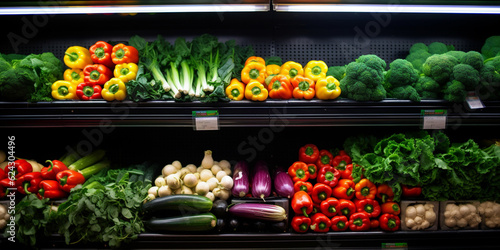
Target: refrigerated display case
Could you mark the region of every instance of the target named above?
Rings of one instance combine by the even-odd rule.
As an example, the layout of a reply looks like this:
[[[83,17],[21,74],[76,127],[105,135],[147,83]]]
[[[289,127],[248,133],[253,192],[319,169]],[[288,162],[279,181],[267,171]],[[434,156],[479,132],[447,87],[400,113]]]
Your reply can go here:
[[[135,34],[153,41],[159,33],[172,43],[178,37],[189,39],[204,33],[214,34],[222,41],[233,39],[239,44],[252,46],[258,56],[276,56],[304,64],[311,60],[323,59],[329,66],[347,64],[364,54],[376,54],[387,62],[405,57],[412,44],[419,42],[428,44],[435,41],[451,44],[459,51],[480,50],[486,38],[498,34],[494,26],[500,22],[500,5],[498,1],[315,1],[275,0],[271,2],[259,0],[225,1],[142,1],[5,1],[0,4],[0,19],[4,25],[0,52],[26,54],[52,51],[60,59],[69,45],[78,45],[88,47],[98,40],[126,41]],[[17,153],[35,158],[58,157],[65,152],[68,145],[76,145],[84,149],[107,148],[114,163],[121,165],[145,158],[162,164],[176,159],[186,162],[199,159],[194,154],[209,148],[222,157],[234,160],[248,160],[263,159],[274,165],[288,166],[296,156],[290,153],[308,141],[327,147],[339,147],[350,134],[383,134],[421,130],[423,125],[422,110],[447,110],[445,132],[457,141],[473,138],[479,140],[495,138],[500,124],[500,101],[484,101],[484,108],[472,109],[465,103],[452,103],[441,100],[423,100],[419,102],[389,99],[378,102],[359,102],[343,99],[333,101],[269,100],[263,102],[242,101],[213,103],[162,101],[135,102],[77,101],[62,101],[31,103],[21,102],[0,102],[0,124],[2,137],[16,135]],[[496,237],[500,230],[477,230],[444,231],[352,232],[318,234],[279,233],[163,234],[142,233],[128,248],[349,248],[369,249],[388,248],[402,242],[409,248],[442,248],[447,249],[498,248]],[[195,131],[193,111],[218,110],[218,131]],[[42,242],[40,247],[68,248],[63,237],[55,235]],[[2,245],[7,243],[5,238],[0,238]],[[103,246],[89,245],[98,249]]]

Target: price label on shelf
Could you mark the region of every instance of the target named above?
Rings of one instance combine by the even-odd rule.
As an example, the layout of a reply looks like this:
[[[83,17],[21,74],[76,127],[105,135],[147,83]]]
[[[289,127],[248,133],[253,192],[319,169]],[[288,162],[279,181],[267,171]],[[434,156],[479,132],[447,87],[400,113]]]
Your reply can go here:
[[[218,120],[219,116],[219,114],[217,110],[210,110],[206,111],[192,111],[193,120],[194,124],[194,130],[199,131],[215,130],[219,130]]]
[[[422,117],[423,123],[422,128],[425,129],[445,129],[446,127],[447,115],[447,111],[445,110],[422,110]]]
[[[395,249],[402,250],[407,250],[408,248],[408,247],[407,243],[382,243],[382,249],[386,249],[397,250]]]
[[[469,107],[471,110],[476,109],[480,109],[484,108],[484,105],[477,95],[476,96],[474,92],[469,92],[467,98],[466,97],[466,102]]]

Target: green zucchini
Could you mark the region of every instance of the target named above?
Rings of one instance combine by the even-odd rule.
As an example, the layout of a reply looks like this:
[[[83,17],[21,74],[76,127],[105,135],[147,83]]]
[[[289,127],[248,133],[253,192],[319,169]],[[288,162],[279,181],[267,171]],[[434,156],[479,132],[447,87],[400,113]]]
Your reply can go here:
[[[161,197],[157,198],[142,205],[142,211],[147,215],[152,215],[159,212],[178,212],[182,214],[204,213],[210,211],[213,205],[212,201],[208,198],[204,196],[183,194],[173,195]]]
[[[88,155],[85,156],[73,163],[68,167],[68,169],[73,170],[81,170],[94,164],[95,163],[99,162],[100,160],[104,158],[106,152],[103,150],[99,149],[94,151]]]
[[[217,218],[211,213],[203,213],[201,214],[161,218],[154,218],[144,221],[145,227],[151,232],[176,231],[186,232],[207,231],[211,230],[215,227],[217,222]]]

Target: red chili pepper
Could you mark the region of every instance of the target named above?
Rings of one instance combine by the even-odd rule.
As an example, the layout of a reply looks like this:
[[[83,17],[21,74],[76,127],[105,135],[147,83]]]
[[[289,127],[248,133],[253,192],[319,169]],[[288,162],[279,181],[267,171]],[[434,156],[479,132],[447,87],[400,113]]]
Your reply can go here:
[[[333,158],[333,154],[330,151],[326,150],[320,150],[319,152],[319,156],[316,162],[316,166],[319,168],[321,168],[326,165],[330,165],[331,162]]]
[[[294,183],[294,191],[296,192],[300,191],[304,191],[309,195],[311,195],[312,194],[313,186],[310,182],[299,181]]]
[[[367,231],[369,230],[371,226],[371,222],[369,217],[367,213],[362,212],[358,212],[353,214],[350,216],[349,224],[351,231]]]
[[[329,218],[325,215],[321,213],[316,213],[316,214],[312,216],[311,220],[312,220],[310,228],[315,232],[322,232],[320,233],[328,232],[331,226],[331,222]]]
[[[378,198],[383,202],[381,203],[385,203],[389,201],[392,201],[394,197],[394,194],[392,189],[389,185],[384,183],[385,184],[380,184],[377,188],[377,198]]]
[[[86,66],[83,70],[84,76],[84,83],[89,83],[93,85],[103,85],[112,78],[113,74],[113,73],[109,68],[102,64],[91,64]]]
[[[333,167],[329,165],[324,165],[326,166],[321,167],[318,174],[317,181],[318,183],[322,183],[327,185],[333,188],[337,185],[340,177],[340,172],[336,169]]]
[[[400,225],[400,220],[398,216],[393,214],[383,214],[379,219],[380,224],[380,228],[385,231],[395,231],[399,229]]]
[[[319,157],[319,150],[316,145],[312,144],[306,144],[306,145],[300,148],[299,151],[299,160],[308,164],[311,163],[316,163]]]
[[[99,41],[92,45],[89,49],[89,50],[93,63],[98,64],[102,64],[111,69],[114,68],[115,65],[112,60],[111,55],[113,46],[110,44],[104,41]]]
[[[292,199],[292,205],[291,203],[292,208],[296,214],[301,214],[305,216],[305,217],[309,217],[308,214],[312,213],[313,207],[313,202],[310,196],[304,191],[300,191],[295,193]]]
[[[16,181],[18,179],[25,174],[29,173],[33,171],[32,165],[30,163],[23,159],[17,159],[19,160],[15,160],[14,163],[13,169]],[[10,170],[10,165],[9,165],[5,168]]]
[[[381,205],[381,213],[384,214],[390,214],[399,215],[401,211],[399,204],[395,202],[386,202]]]
[[[346,179],[340,179],[336,187],[333,189],[332,196],[337,198],[340,199],[351,199],[354,197],[355,193],[355,184],[352,180]]]
[[[16,186],[16,185],[15,181],[11,181],[9,178],[5,178],[1,180],[0,181],[0,198],[5,197],[7,194],[8,188],[15,188]]]
[[[33,172],[25,174],[18,179],[16,180],[16,184],[18,192],[25,194],[37,193],[39,189],[39,183],[43,180],[42,178],[42,174],[39,172]]]
[[[311,197],[314,203],[320,204],[323,201],[330,197],[331,197],[332,192],[332,188],[329,186],[325,184],[321,183],[316,183],[313,187]]]
[[[381,208],[379,204],[376,200],[370,199],[363,199],[361,200],[355,200],[354,202],[356,206],[357,212],[364,212],[368,214],[370,218],[375,218],[379,216],[381,212]]]
[[[330,197],[320,203],[320,207],[321,213],[325,214],[326,216],[330,218],[334,216],[338,213],[338,208],[339,202],[336,198]]]
[[[343,215],[348,217],[352,214],[356,212],[356,208],[355,204],[351,200],[343,199],[339,199],[338,212],[339,215]]]
[[[56,178],[60,185],[60,188],[64,191],[69,193],[70,192],[72,188],[79,184],[83,184],[85,182],[85,178],[82,174],[77,171],[69,170],[65,170],[60,172],[56,175]]]
[[[331,229],[334,231],[346,231],[349,227],[349,221],[347,217],[342,215],[338,216],[336,216],[331,219]]]
[[[308,166],[308,170],[310,175],[309,178],[311,180],[315,180],[317,177],[318,173],[318,169],[316,165],[311,163],[307,164]]]
[[[376,219],[371,219],[370,222],[370,227],[371,229],[375,229],[379,228],[380,222],[379,224],[379,220],[375,218]]]
[[[309,179],[310,174],[309,173],[307,164],[303,162],[299,161],[295,162],[288,168],[288,173],[292,178],[293,182],[302,181],[308,181]]]
[[[47,198],[52,199],[61,199],[67,197],[67,193],[60,189],[58,181],[52,180],[44,180],[40,182],[39,186],[40,188],[38,193],[37,196],[39,199]]]
[[[346,154],[344,150],[340,150],[338,155],[335,156],[332,160],[332,161],[331,165],[337,168],[341,169],[345,169],[345,168],[347,165],[352,163],[352,161],[350,157]]]
[[[113,46],[112,51],[111,57],[114,64],[131,63],[135,63],[137,64],[139,60],[138,50],[134,47],[132,46],[128,46],[122,43],[120,43]]]
[[[83,82],[78,85],[77,88],[76,92],[77,96],[80,100],[86,100],[84,101],[96,99],[101,99],[101,95],[102,87],[99,85],[94,85],[90,83],[87,83]]]
[[[50,167],[43,167],[41,170],[41,174],[43,179],[46,180],[56,180],[56,177],[57,173],[62,172],[60,171],[68,170],[67,166],[62,162],[58,160],[47,160],[46,163],[47,161],[50,165]]]
[[[406,185],[402,185],[402,196],[405,197],[416,197],[420,196],[422,192],[422,188],[420,187],[410,187]]]
[[[292,218],[292,220],[291,225],[294,231],[300,233],[306,233],[311,225],[311,218],[306,217],[302,215],[297,215]]]

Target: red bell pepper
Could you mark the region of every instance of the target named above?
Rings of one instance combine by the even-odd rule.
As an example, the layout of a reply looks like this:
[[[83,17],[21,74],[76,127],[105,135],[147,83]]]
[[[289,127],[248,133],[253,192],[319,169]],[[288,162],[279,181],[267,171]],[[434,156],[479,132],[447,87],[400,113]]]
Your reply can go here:
[[[389,185],[384,183],[385,184],[380,184],[377,188],[377,198],[378,198],[383,202],[381,203],[385,203],[389,201],[392,201],[394,197],[394,194],[392,189]]]
[[[67,193],[60,189],[58,181],[54,180],[44,180],[40,182],[39,186],[40,188],[38,192],[37,197],[40,199],[46,198],[53,199],[61,199],[67,197]]]
[[[329,165],[324,165],[326,166],[321,167],[318,174],[317,181],[318,183],[322,183],[327,185],[333,188],[337,185],[340,177],[340,172],[336,169],[333,167]]]
[[[390,214],[399,215],[401,211],[399,204],[395,202],[386,202],[381,205],[381,213],[384,214]]]
[[[311,197],[314,203],[320,204],[323,201],[330,197],[331,197],[332,192],[332,188],[329,186],[325,184],[321,183],[316,183],[313,187]]]
[[[331,229],[334,231],[346,231],[349,227],[349,221],[347,217],[342,215],[338,216],[336,216],[331,219]]]
[[[295,193],[292,199],[291,205],[293,210],[296,214],[301,214],[305,216],[305,217],[309,217],[308,213],[309,214],[312,212],[313,208],[313,202],[310,196],[304,191],[300,191]]]
[[[355,204],[351,200],[343,199],[339,199],[338,211],[338,215],[343,215],[348,217],[352,214],[356,212],[356,208]]]
[[[82,82],[84,83],[80,83],[77,87],[76,94],[79,99],[87,101],[87,100],[100,99],[102,98],[101,94],[102,88],[100,85],[94,85],[90,83],[88,83]]]
[[[353,180],[352,173],[353,169],[353,165],[352,163],[347,165],[343,167],[338,166],[336,167],[339,171],[342,179],[348,179]]]
[[[16,181],[18,179],[25,174],[29,173],[33,171],[32,165],[30,163],[23,159],[17,159],[19,160],[15,160],[14,163],[13,169]],[[5,167],[7,168],[5,169],[9,168],[10,171],[11,165],[9,165]]]
[[[309,215],[311,216],[317,213],[321,213],[321,211],[320,204],[316,203],[313,202],[313,209],[311,213]]]
[[[357,212],[364,212],[368,214],[370,218],[375,218],[379,216],[381,212],[381,208],[379,204],[376,200],[370,199],[363,199],[361,200],[355,200],[354,202],[356,206]]]
[[[422,188],[417,186],[415,187],[410,187],[406,185],[402,185],[402,196],[405,197],[416,197],[420,196],[422,192]]]
[[[317,213],[311,217],[311,221],[312,220],[310,228],[315,232],[322,232],[320,233],[328,232],[331,226],[331,220],[325,215],[321,213]]]
[[[41,174],[43,179],[46,180],[56,180],[56,177],[57,173],[62,172],[60,171],[68,170],[67,166],[62,162],[58,160],[47,160],[46,163],[47,161],[50,165],[50,167],[43,167],[41,170]]]
[[[130,63],[134,63],[137,64],[139,60],[139,55],[138,51],[135,47],[131,46],[128,46],[122,43],[120,43],[113,46],[112,51],[111,57],[114,64]]]
[[[333,154],[330,151],[326,150],[320,150],[319,152],[319,156],[316,162],[316,166],[319,168],[321,168],[326,165],[330,165],[331,162],[333,158]]]
[[[299,160],[308,164],[312,163],[316,163],[319,157],[319,150],[316,145],[312,144],[307,144],[305,145],[299,149]]]
[[[0,198],[5,197],[7,194],[8,189],[11,188],[15,189],[16,187],[16,183],[8,178],[3,178],[5,179],[0,180]]]
[[[113,73],[109,68],[102,64],[91,64],[86,66],[83,70],[84,76],[84,83],[89,83],[93,85],[103,85],[113,77]]]
[[[353,214],[350,216],[349,224],[351,231],[367,231],[369,230],[371,226],[371,222],[369,217],[367,213],[362,212],[358,212]]]
[[[296,192],[301,191],[305,191],[308,195],[312,195],[313,185],[309,182],[299,181],[294,183],[294,191]]]
[[[335,156],[332,160],[331,165],[335,167],[337,167],[343,169],[349,164],[353,163],[352,162],[351,158],[346,154],[344,150],[340,150],[338,155]]]
[[[309,179],[310,173],[309,175],[308,167],[306,163],[300,161],[296,161],[289,167],[288,172],[288,173],[291,177],[293,181],[293,182],[302,181],[308,181]]]
[[[375,184],[368,180],[369,179],[364,178],[359,181],[355,186],[356,196],[357,199],[375,199],[376,197],[377,192],[377,188]]]
[[[400,220],[398,216],[393,214],[383,214],[379,219],[380,224],[380,228],[385,231],[395,231],[399,229],[400,225]]]
[[[334,188],[333,189],[332,196],[337,198],[340,199],[351,199],[354,197],[355,193],[355,184],[352,180],[346,179],[340,179],[336,187]]]
[[[302,215],[297,215],[292,218],[291,225],[293,230],[298,233],[306,233],[311,225],[311,218],[306,217]]]
[[[380,222],[379,224],[379,220],[375,218],[376,219],[371,219],[370,222],[370,227],[371,229],[375,229],[379,228]]]
[[[16,184],[18,192],[25,194],[38,193],[39,187],[39,183],[43,180],[42,178],[42,174],[39,172],[31,172],[21,176],[17,181],[16,179]]]
[[[0,180],[4,179],[8,177],[4,170],[1,168],[0,169]]]
[[[91,58],[94,64],[102,64],[111,69],[114,68],[115,65],[112,60],[111,55],[113,46],[110,44],[104,41],[99,41],[92,45],[89,49],[89,53],[90,51]]]
[[[64,191],[69,193],[70,192],[72,188],[79,184],[83,184],[85,182],[85,178],[82,174],[77,171],[71,170],[66,170],[59,172],[56,176],[56,178],[60,185],[60,188]]]
[[[335,216],[338,212],[338,208],[339,202],[336,198],[330,197],[320,203],[320,207],[321,213],[325,214],[326,216],[330,218]]]
[[[307,164],[308,166],[308,170],[310,175],[309,178],[311,180],[315,180],[317,177],[318,173],[318,169],[316,165],[311,163]]]

